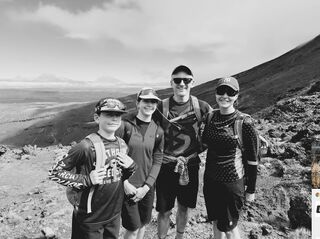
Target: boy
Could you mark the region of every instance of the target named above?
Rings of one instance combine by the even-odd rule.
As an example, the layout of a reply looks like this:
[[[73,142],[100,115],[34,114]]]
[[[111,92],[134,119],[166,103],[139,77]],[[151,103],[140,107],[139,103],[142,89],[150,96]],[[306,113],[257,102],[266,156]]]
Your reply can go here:
[[[128,148],[123,140],[115,136],[115,132],[119,127],[121,123],[121,115],[126,112],[125,107],[121,102],[115,99],[102,99],[97,104],[95,108],[94,119],[99,126],[99,130],[95,135],[91,134],[76,145],[57,163],[49,173],[49,178],[61,184],[73,188],[67,194],[70,202],[74,205],[74,209],[72,223],[72,239],[105,239],[118,238],[120,225],[120,214],[124,196],[123,181],[131,176],[135,169],[135,163],[127,154]],[[97,142],[101,144],[102,141],[104,145],[100,147],[103,157],[98,159],[99,156],[95,146]],[[96,139],[93,143],[89,136],[95,136]]]

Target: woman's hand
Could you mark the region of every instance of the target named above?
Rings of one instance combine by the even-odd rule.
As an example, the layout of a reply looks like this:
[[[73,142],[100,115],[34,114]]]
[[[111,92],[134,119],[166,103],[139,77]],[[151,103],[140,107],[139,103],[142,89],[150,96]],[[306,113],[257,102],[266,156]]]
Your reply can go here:
[[[117,155],[117,158],[119,165],[125,168],[129,168],[132,164],[133,162],[132,158],[131,158],[126,154],[120,153],[120,151]]]
[[[136,195],[137,191],[136,187],[131,184],[128,180],[125,180],[124,183],[124,190],[126,195]]]
[[[144,187],[139,187],[137,190],[137,192],[136,195],[131,199],[135,202],[137,202],[144,198],[147,193],[148,192],[150,188],[146,185],[142,186]]]

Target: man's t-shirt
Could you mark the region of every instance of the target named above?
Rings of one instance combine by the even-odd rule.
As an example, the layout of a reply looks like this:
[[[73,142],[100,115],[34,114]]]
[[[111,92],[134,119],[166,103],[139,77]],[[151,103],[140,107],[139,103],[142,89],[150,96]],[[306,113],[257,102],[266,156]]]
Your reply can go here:
[[[170,97],[169,102],[169,107],[168,120],[173,119],[179,116],[184,115],[186,116],[172,123],[170,123],[162,118],[165,117],[160,114],[155,115],[156,119],[161,125],[164,129],[165,135],[164,154],[176,157],[181,156],[187,157],[195,152],[199,152],[200,148],[199,142],[197,138],[197,133],[194,129],[199,127],[197,126],[198,122],[195,112],[192,105],[191,98],[185,103],[179,103],[174,101],[173,97]],[[202,117],[212,109],[209,104],[199,99],[199,103],[201,115]],[[189,164],[198,163],[200,159],[198,157],[190,159]],[[159,111],[162,113],[163,109],[162,101],[158,106]],[[166,163],[165,157],[163,163]]]

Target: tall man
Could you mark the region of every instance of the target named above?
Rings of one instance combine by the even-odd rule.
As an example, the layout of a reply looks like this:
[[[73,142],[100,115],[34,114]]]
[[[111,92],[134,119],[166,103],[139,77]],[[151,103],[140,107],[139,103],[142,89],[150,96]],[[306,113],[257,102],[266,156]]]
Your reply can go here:
[[[200,160],[198,154],[201,150],[199,131],[200,122],[204,115],[212,110],[209,104],[190,95],[190,91],[194,84],[193,74],[187,66],[181,65],[174,69],[171,76],[171,84],[173,91],[173,96],[162,101],[159,105],[157,118],[164,130],[165,134],[164,154],[163,163],[157,181],[156,186],[157,202],[156,209],[158,212],[158,238],[166,238],[169,227],[171,211],[174,206],[176,197],[178,208],[176,218],[176,239],[182,239],[188,219],[189,208],[195,208],[196,206],[198,187],[198,176]]]

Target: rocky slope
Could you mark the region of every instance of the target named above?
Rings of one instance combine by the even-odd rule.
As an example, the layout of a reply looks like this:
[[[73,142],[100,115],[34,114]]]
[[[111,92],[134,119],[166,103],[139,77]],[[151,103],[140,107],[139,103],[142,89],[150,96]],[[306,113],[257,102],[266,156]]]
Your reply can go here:
[[[240,226],[243,237],[252,239],[259,238],[311,238],[311,214],[310,149],[313,135],[320,134],[320,117],[320,80],[311,87],[303,88],[295,92],[295,96],[283,98],[274,105],[254,115],[257,120],[257,127],[260,133],[266,137],[270,143],[270,147],[266,156],[261,161],[259,168],[259,176],[255,203],[246,204],[241,220]],[[67,201],[63,187],[47,180],[47,171],[54,163],[55,157],[67,151],[71,146],[56,145],[47,147],[26,146],[22,148],[10,148],[6,146],[0,146],[0,238],[39,238],[70,238],[70,230],[72,209]],[[192,211],[186,232],[186,238],[211,238],[211,224],[207,222],[201,183],[197,208]],[[147,230],[146,238],[156,238],[156,213],[154,212],[152,221]],[[174,238],[175,225],[172,223],[168,238]]]

